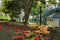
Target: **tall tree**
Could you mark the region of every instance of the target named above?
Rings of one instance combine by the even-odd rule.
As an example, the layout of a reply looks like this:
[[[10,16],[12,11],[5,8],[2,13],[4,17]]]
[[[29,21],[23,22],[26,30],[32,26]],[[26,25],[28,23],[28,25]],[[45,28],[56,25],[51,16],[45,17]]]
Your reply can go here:
[[[41,0],[14,0],[8,4],[6,8],[7,9],[11,10],[12,12],[12,20],[14,16],[19,15],[16,13],[20,13],[22,7],[23,8],[25,13],[24,20],[25,25],[26,24],[28,20],[29,16],[29,15],[31,12],[31,10],[33,6],[37,1],[41,1],[43,3],[45,2]]]
[[[37,2],[37,0],[14,0],[10,3],[8,4],[10,5],[7,5],[6,9],[8,9],[12,11],[13,12],[12,15],[12,19],[14,17],[15,13],[18,14],[15,12],[20,12],[21,8],[23,8],[25,13],[24,19],[25,21],[23,22],[27,23],[29,16],[30,12],[31,14],[31,9],[35,2]]]

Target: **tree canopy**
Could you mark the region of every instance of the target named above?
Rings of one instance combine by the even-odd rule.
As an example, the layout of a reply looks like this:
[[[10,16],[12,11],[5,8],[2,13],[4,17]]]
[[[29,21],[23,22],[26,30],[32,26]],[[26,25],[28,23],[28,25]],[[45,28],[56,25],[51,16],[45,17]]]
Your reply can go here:
[[[30,13],[34,16],[35,15],[39,14],[40,8],[41,5],[42,9],[42,13],[44,11],[46,10],[44,10],[46,6],[44,5],[46,5],[46,1],[44,0],[2,0],[3,2],[3,7],[2,8],[5,13],[12,13],[10,15],[13,20],[14,17],[18,17],[16,18],[20,17],[18,16],[21,12],[21,9],[24,9],[24,12],[25,14],[23,18],[23,22],[27,23]],[[56,4],[56,1],[54,0],[49,0],[49,4],[47,5],[52,4]]]

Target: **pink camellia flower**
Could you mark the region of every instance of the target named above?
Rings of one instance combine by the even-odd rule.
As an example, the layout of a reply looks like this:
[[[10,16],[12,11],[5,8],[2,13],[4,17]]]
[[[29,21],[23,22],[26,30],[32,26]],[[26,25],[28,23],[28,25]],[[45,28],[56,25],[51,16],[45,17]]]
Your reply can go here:
[[[13,40],[18,40],[15,38],[13,38]]]
[[[28,33],[31,31],[29,30],[24,31],[27,33]]]
[[[36,31],[36,34],[40,34],[40,32],[38,31]]]
[[[33,33],[35,30],[32,30]]]
[[[42,40],[40,37],[39,40]]]
[[[18,28],[16,27],[14,27],[14,32],[18,32]]]
[[[31,31],[34,33],[36,33],[36,31],[34,30]]]
[[[26,30],[27,33],[31,32],[29,31],[31,30]]]
[[[18,34],[17,39],[22,40],[23,40],[23,37],[19,35]]]
[[[28,36],[27,35],[26,31],[25,33],[24,31],[24,37]]]
[[[0,31],[4,29],[3,28],[0,24]]]
[[[37,37],[35,37],[34,40],[39,40],[39,38]]]

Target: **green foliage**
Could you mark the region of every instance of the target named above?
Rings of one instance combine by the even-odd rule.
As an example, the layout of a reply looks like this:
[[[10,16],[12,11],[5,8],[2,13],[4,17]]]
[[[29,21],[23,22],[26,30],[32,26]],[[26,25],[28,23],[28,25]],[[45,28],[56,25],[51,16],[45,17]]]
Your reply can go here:
[[[16,15],[19,15],[21,10],[19,9],[21,9],[20,5],[20,1],[22,0],[14,0],[8,4],[6,8],[7,10],[11,12],[11,17],[13,16],[16,17],[20,17]]]
[[[39,8],[40,6],[37,1],[33,6],[31,12],[32,17],[33,16],[39,14],[39,12],[40,8]]]
[[[60,7],[60,0],[58,4]]]
[[[43,12],[45,8],[45,5],[40,3],[41,2],[36,2],[32,8],[31,12],[32,16],[40,14],[40,8],[42,11]],[[40,7],[41,5],[41,9]]]
[[[13,1],[11,0],[2,0],[2,8],[0,10],[3,12],[6,8],[9,3]]]
[[[45,4],[46,3],[45,0],[40,0],[42,4]]]
[[[49,0],[49,3],[52,4],[56,4],[56,0]]]
[[[31,15],[33,16],[39,14],[39,9],[40,11],[39,7],[34,9],[33,7],[31,12],[32,14]]]
[[[25,0],[27,1],[23,0],[3,0],[3,8],[4,6],[3,10],[5,13],[9,13],[10,11],[11,15],[11,18],[16,17],[18,18],[19,16],[18,15],[22,12],[20,12],[23,7],[25,14],[24,19],[27,21],[30,13],[32,13],[32,15],[36,15],[39,14],[40,8],[40,3],[39,5],[38,0]],[[44,4],[45,0],[40,2],[42,2],[42,4]],[[44,6],[42,8],[42,10],[44,10]],[[31,12],[31,10],[32,10],[32,11]]]

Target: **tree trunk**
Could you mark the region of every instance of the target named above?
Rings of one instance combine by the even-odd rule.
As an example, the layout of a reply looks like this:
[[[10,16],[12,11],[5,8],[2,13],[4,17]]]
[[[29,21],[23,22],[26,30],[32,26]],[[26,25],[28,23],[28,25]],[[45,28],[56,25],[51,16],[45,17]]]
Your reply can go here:
[[[13,21],[13,18],[14,14],[12,13],[11,18]]]
[[[42,17],[41,15],[42,11],[42,7],[40,5],[40,26],[41,24],[41,18],[42,20],[41,16]]]
[[[12,18],[14,18],[14,12],[12,12],[11,19],[10,21],[15,22],[16,22],[16,20]]]
[[[29,10],[25,10],[24,22],[25,26],[27,24],[29,17],[30,13]]]
[[[24,10],[25,11],[24,22],[25,26],[27,24],[28,20],[31,10],[34,0],[32,1],[27,2],[29,1],[25,1]]]

